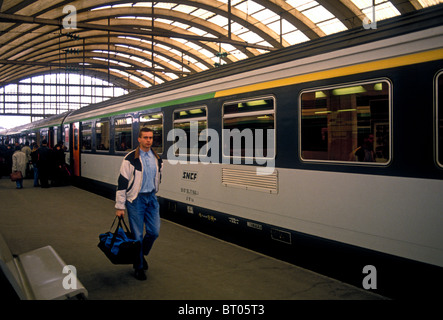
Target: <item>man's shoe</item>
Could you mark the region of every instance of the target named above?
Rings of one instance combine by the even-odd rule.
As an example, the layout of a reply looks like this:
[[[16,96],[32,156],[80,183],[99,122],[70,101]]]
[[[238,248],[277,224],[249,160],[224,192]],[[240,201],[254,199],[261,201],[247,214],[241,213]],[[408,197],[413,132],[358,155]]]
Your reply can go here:
[[[149,267],[147,262],[143,257],[143,270],[146,270],[144,271],[148,270]],[[133,266],[134,269],[137,269],[139,264],[138,263],[134,263]]]
[[[143,269],[135,269],[134,273],[134,277],[138,280],[142,280],[141,281],[148,279],[147,278]]]

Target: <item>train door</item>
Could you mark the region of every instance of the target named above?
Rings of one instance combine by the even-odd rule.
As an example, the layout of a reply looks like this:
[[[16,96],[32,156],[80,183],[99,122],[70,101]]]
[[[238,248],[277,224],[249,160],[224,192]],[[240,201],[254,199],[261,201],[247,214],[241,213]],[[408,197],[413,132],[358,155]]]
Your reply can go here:
[[[55,145],[54,140],[54,131],[52,127],[51,127],[47,129],[47,137],[48,147],[52,149]]]
[[[71,151],[72,149],[71,166],[74,176],[80,177],[80,137],[79,122],[74,122],[76,123],[72,123],[72,135],[71,133],[72,140]]]

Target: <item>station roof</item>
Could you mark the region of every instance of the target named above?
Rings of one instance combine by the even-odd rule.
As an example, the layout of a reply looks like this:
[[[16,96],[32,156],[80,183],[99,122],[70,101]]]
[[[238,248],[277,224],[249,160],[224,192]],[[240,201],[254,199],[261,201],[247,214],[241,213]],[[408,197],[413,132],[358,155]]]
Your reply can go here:
[[[129,90],[147,87],[255,56],[278,49],[350,29],[368,26],[373,22],[404,14],[443,2],[443,0],[219,0],[181,0],[146,2],[134,1],[80,0],[76,1],[52,0],[0,0],[0,87],[36,75],[64,71],[92,75],[118,83],[125,83]]]

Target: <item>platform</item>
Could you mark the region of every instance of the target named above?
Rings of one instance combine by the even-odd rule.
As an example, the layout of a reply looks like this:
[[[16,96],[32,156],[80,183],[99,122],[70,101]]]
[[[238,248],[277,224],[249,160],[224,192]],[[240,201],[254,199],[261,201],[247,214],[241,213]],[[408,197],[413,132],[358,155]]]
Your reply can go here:
[[[0,231],[8,243],[13,253],[17,254],[50,244],[67,263],[76,267],[78,277],[88,291],[90,300],[354,300],[376,300],[384,298],[369,291],[346,284],[310,271],[214,238],[166,220],[162,218],[160,235],[148,258],[149,268],[146,281],[138,281],[132,275],[132,265],[112,265],[97,247],[99,234],[108,231],[114,218],[114,202],[108,199],[72,186],[45,189],[32,187],[32,180],[24,180],[24,188],[18,190],[13,182],[4,177],[0,180]]]

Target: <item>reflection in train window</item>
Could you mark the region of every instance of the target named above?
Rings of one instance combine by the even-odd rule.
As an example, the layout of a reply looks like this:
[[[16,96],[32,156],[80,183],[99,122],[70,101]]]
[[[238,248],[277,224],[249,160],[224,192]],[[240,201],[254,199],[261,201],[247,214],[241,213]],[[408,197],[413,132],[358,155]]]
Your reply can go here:
[[[39,144],[41,145],[44,139],[45,140],[46,140],[48,146],[50,146],[50,143],[49,138],[48,129],[41,129],[40,132],[40,140]]]
[[[274,132],[275,126],[275,102],[273,97],[259,98],[258,99],[228,103],[223,106],[223,127],[224,131],[223,142],[223,152],[224,156],[248,158],[272,158],[275,154],[275,136]]]
[[[181,129],[186,135],[186,137],[181,137],[181,140],[186,139],[186,148],[179,146],[181,146],[180,142],[175,145],[180,148],[176,149],[176,154],[199,155],[202,147],[206,145],[207,141],[207,137],[202,136],[202,131],[207,129],[207,112],[206,107],[197,107],[190,109],[184,109],[175,111],[174,114],[173,129]],[[180,139],[177,134],[175,134],[176,138],[174,144]],[[190,145],[194,141],[199,145]],[[203,154],[207,154],[203,150]]]
[[[339,87],[306,91],[301,94],[301,132],[300,137],[301,147],[301,156],[303,160],[337,161],[346,162],[380,163],[385,164],[390,161],[391,122],[390,109],[390,84],[386,81],[372,82]]]
[[[159,154],[163,154],[163,116],[160,112],[155,114],[145,114],[140,116],[140,128],[147,127],[153,130],[154,134],[154,139],[152,147],[154,151]]]
[[[68,125],[64,125],[63,127],[62,136],[62,140],[65,150],[65,151],[69,151],[70,132],[70,126]]]
[[[56,126],[54,126],[53,129],[53,146],[54,146],[60,142],[58,138],[58,132],[59,128]]]
[[[110,147],[110,122],[108,121],[97,121],[96,124],[96,147],[97,151],[108,151]]]
[[[132,117],[125,118],[115,119],[115,151],[132,151]]]
[[[91,150],[92,142],[92,123],[88,123],[90,122],[86,123],[81,123],[81,150],[84,151],[89,151]]]
[[[437,161],[440,166],[443,166],[443,71],[437,77],[436,92],[436,96],[437,102],[436,100],[437,112]]]

